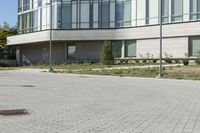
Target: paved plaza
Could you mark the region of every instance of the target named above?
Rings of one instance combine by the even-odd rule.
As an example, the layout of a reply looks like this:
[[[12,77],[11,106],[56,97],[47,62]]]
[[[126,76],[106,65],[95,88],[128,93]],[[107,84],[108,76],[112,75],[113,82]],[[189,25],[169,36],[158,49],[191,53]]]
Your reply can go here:
[[[31,70],[16,70],[14,71],[0,71],[0,110],[11,109],[27,109],[30,113],[29,115],[19,116],[0,116],[0,133],[200,133],[200,81],[188,81],[149,79],[122,77],[100,76],[84,76],[68,74],[59,74],[35,71]]]

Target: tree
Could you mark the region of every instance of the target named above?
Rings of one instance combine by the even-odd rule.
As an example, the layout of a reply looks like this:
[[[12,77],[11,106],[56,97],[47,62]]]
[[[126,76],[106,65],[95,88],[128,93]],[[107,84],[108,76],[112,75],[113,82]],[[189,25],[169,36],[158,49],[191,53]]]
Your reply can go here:
[[[8,23],[6,22],[4,22],[2,27],[1,25],[0,28],[0,48],[5,48],[6,47],[7,39],[8,36],[14,35],[18,32],[16,32],[16,28],[10,27]]]
[[[111,43],[109,41],[105,41],[104,44],[101,58],[100,63],[106,65],[112,65],[114,63],[114,59],[112,55],[111,47]]]

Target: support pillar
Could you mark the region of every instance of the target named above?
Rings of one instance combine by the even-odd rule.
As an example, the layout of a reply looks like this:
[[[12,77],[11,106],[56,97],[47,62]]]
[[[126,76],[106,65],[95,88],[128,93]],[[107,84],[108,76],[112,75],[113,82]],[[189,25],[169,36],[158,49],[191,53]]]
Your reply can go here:
[[[125,58],[125,41],[123,39],[122,43],[121,54],[121,58]]]
[[[22,66],[22,50],[21,46],[18,46],[16,50],[16,58],[17,64],[18,66]]]

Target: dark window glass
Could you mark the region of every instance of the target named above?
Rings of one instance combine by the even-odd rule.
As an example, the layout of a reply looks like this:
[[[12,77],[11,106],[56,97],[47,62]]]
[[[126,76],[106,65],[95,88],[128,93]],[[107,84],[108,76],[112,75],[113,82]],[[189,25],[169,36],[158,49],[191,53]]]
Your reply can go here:
[[[68,55],[68,58],[75,58],[76,54],[76,46],[68,46],[68,53],[67,51]]]
[[[171,5],[172,3],[172,9],[171,7],[172,13],[172,22],[181,21],[182,21],[183,17],[183,0],[172,0],[171,3],[172,1]]]
[[[113,41],[112,44],[112,53],[114,58],[121,58],[122,42],[123,41]]]
[[[30,0],[24,0],[23,3],[23,10],[25,11],[30,10]]]
[[[71,29],[71,23],[72,19],[71,21],[72,17],[71,19],[71,12],[72,14],[71,9],[71,1],[67,0],[64,0],[62,4],[62,29]]]
[[[102,0],[101,2],[100,0],[99,7],[99,27],[102,28],[109,28],[109,13],[110,15],[109,8],[109,1],[107,0]]]

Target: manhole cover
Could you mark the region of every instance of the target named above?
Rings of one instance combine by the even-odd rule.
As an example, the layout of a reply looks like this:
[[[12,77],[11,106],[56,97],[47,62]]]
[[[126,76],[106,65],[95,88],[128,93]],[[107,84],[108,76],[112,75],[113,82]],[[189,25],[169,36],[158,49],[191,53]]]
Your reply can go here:
[[[36,87],[33,85],[23,85],[20,87]]]
[[[8,116],[19,115],[26,115],[30,113],[25,109],[15,109],[13,110],[0,110],[0,115],[4,116]]]
[[[81,78],[89,78],[89,76],[78,76]]]

